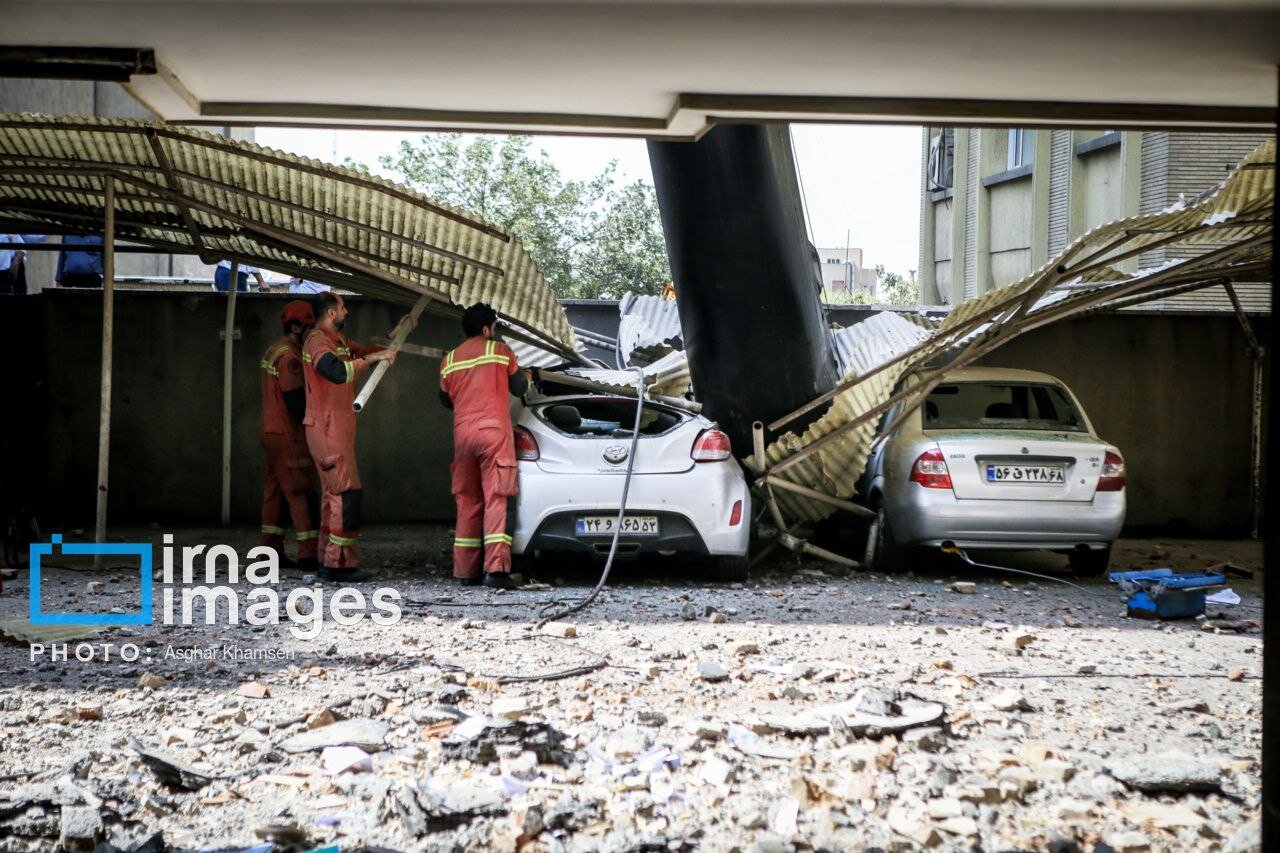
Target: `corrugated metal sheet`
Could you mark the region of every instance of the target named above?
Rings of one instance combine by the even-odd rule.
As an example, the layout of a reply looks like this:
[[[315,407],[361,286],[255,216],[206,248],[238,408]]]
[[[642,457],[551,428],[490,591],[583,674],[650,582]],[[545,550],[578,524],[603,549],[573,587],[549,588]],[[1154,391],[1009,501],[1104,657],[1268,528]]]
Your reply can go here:
[[[117,189],[117,237],[167,248],[188,249],[211,261],[225,256],[409,304],[427,292],[438,296],[441,308],[487,301],[509,322],[572,354],[576,341],[566,315],[530,255],[510,232],[400,185],[364,173],[185,128],[117,119],[0,115],[0,217],[41,234],[41,225],[101,231],[104,185],[110,175]]]
[[[683,349],[682,330],[676,302],[651,295],[638,295],[628,291],[619,302],[619,315],[618,345],[623,363],[630,364],[635,351],[669,347]]]
[[[833,330],[832,336],[837,358],[837,363],[842,376],[855,375],[867,372],[899,352],[904,352],[921,343],[930,336],[926,328],[896,312],[885,311],[876,314],[852,326]]]
[[[905,340],[894,341],[875,327],[868,328],[866,358],[854,362],[844,380],[851,385],[836,396],[825,414],[801,435],[785,432],[766,448],[767,468],[790,462],[792,466],[771,474],[840,497],[849,497],[865,465],[880,417],[871,415],[893,397],[893,389],[903,374],[951,359],[961,367],[973,354],[958,357],[957,347],[981,339],[996,346],[1039,324],[1156,295],[1170,284],[1170,276],[1182,276],[1181,285],[1232,277],[1245,282],[1270,265],[1271,215],[1275,186],[1275,143],[1270,140],[1257,148],[1213,193],[1151,213],[1104,224],[1083,235],[1041,268],[1022,280],[957,306],[918,352],[866,377],[866,361],[877,359],[882,366],[904,351]],[[1176,235],[1171,245],[1195,256],[1129,275],[1121,274],[1107,260]],[[792,493],[776,491],[780,508],[793,520],[816,520],[831,513],[829,506]],[[843,427],[844,433],[808,455],[792,461],[799,452]],[[1025,314],[1016,314],[1015,307],[1049,286]],[[918,405],[923,395],[912,393],[902,405]],[[1225,254],[1210,254],[1223,245],[1234,247]],[[1220,225],[1205,232],[1204,226]]]
[[[643,368],[648,394],[672,397],[683,397],[693,389],[686,352],[676,350]],[[607,370],[580,368],[572,368],[565,373],[617,388],[634,388],[636,383],[634,370]]]

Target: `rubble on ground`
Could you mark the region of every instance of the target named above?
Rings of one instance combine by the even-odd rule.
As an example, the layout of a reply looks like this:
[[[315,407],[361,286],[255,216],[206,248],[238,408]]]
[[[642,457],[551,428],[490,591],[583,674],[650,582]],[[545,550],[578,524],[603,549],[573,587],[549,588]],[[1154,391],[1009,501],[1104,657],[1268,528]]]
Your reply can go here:
[[[841,849],[1258,850],[1261,638],[1257,633],[1202,632],[1197,622],[1137,623],[1124,617],[1123,601],[1038,581],[979,577],[975,592],[956,594],[957,575],[935,570],[889,577],[856,572],[840,580],[787,554],[731,587],[684,577],[647,578],[624,572],[589,612],[536,630],[536,610],[564,589],[503,595],[481,589],[460,593],[442,570],[398,569],[387,580],[418,606],[394,626],[329,626],[312,641],[249,625],[149,626],[108,631],[109,642],[136,642],[150,658],[136,661],[30,661],[24,647],[0,645],[0,666],[12,675],[0,684],[0,849],[132,850],[357,847],[435,850],[776,850]],[[167,657],[164,651],[225,645],[288,649],[285,660],[195,662]],[[535,673],[555,675],[597,655],[610,665],[586,674],[520,682]],[[1204,555],[1256,567],[1252,552],[1212,554],[1223,543],[1200,543]],[[16,615],[25,595],[6,584],[0,616]],[[1246,603],[1257,603],[1261,581],[1235,584]]]

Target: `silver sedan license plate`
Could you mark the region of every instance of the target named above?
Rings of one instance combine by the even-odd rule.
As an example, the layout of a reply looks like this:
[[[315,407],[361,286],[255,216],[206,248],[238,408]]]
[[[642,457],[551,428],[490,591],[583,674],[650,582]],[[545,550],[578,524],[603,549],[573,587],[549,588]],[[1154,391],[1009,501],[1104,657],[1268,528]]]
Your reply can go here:
[[[986,481],[994,483],[1060,484],[1065,482],[1065,467],[1060,465],[1010,465],[988,464],[986,468]]]
[[[580,517],[576,519],[576,533],[580,536],[613,535],[617,519],[616,515],[609,516],[592,516]],[[658,535],[659,531],[658,516],[624,516],[621,531],[623,535],[651,536]]]

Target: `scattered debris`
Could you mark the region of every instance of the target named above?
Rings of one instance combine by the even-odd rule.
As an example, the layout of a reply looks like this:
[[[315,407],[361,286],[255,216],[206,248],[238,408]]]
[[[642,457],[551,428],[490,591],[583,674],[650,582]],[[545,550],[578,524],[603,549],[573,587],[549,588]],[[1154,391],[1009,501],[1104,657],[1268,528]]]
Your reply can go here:
[[[531,751],[537,756],[539,763],[569,766],[572,761],[572,754],[566,746],[566,735],[548,723],[538,722],[501,720],[483,717],[471,717],[454,729],[443,743],[443,756],[449,760],[464,759],[480,765],[490,764],[498,760],[500,747],[519,747],[521,751]]]
[[[130,746],[138,755],[146,766],[154,772],[159,780],[172,790],[197,791],[217,780],[233,778],[216,776],[206,771],[200,770],[163,753],[145,748],[135,738],[129,737],[128,741]]]
[[[238,686],[235,693],[239,696],[256,699],[263,699],[271,697],[269,691],[264,685],[257,682],[247,682]]]
[[[138,683],[138,687],[142,689],[157,689],[163,686],[166,682],[166,678],[151,672],[145,672],[140,677]]]
[[[346,772],[373,772],[373,757],[359,747],[351,746],[332,746],[324,748],[321,754],[321,762],[326,773],[330,775],[336,775]]]
[[[384,742],[389,729],[388,724],[382,721],[366,719],[353,719],[341,721],[307,731],[286,739],[281,745],[282,750],[291,753],[299,753],[337,746],[357,746],[367,751],[374,752],[384,749]]]
[[[1148,793],[1171,792],[1210,792],[1220,790],[1220,762],[1210,758],[1198,758],[1187,753],[1175,750],[1168,750],[1163,752],[1112,759],[1107,768],[1110,774],[1130,788]]]
[[[713,682],[719,682],[729,679],[729,672],[722,666],[718,663],[713,661],[700,661],[697,665],[699,675],[704,681]]]

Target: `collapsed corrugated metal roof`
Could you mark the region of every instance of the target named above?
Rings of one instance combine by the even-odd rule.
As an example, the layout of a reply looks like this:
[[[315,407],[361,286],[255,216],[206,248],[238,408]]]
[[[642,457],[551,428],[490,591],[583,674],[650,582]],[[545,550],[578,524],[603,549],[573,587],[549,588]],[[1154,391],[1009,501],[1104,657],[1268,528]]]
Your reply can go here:
[[[353,170],[185,128],[120,119],[0,115],[0,219],[8,231],[46,233],[101,233],[106,181],[115,185],[116,238],[196,255],[209,262],[225,258],[259,265],[405,304],[431,294],[436,309],[450,313],[477,301],[489,302],[517,333],[570,357],[576,351],[574,334],[565,314],[530,255],[511,232],[393,182]]]
[[[628,291],[619,302],[620,317],[617,341],[622,364],[630,364],[633,355],[651,357],[670,349],[683,349],[682,330],[676,302],[651,295],[637,295]]]
[[[837,498],[849,498],[865,466],[878,423],[888,409],[900,402],[902,415],[914,411],[948,371],[965,366],[1016,336],[1046,324],[1092,312],[1115,310],[1212,286],[1221,286],[1233,297],[1232,283],[1265,280],[1270,274],[1273,200],[1275,189],[1275,142],[1267,141],[1244,160],[1221,185],[1192,201],[1178,203],[1157,213],[1113,221],[1085,233],[1043,267],[1015,283],[966,302],[953,309],[937,330],[915,345],[892,329],[872,327],[861,334],[854,332],[866,322],[845,331],[862,342],[864,354],[879,361],[872,366],[855,357],[838,388],[767,426],[774,434],[799,417],[830,402],[827,412],[800,435],[785,431],[766,447],[761,480],[787,518],[793,521],[819,520],[834,511],[833,503],[770,485],[782,482]],[[1155,247],[1175,245],[1191,255],[1153,269],[1124,272],[1116,266]],[[920,370],[922,381],[908,391],[893,391],[902,375]]]
[[[850,327],[835,329],[832,334],[838,365],[842,376],[861,374],[923,342],[930,335],[927,329],[898,313],[886,311],[874,315]]]
[[[646,389],[648,395],[675,398],[685,397],[693,388],[686,352],[676,350],[643,367]],[[615,370],[580,368],[572,368],[564,372],[602,385],[624,389],[634,388],[636,383],[634,370]]]

